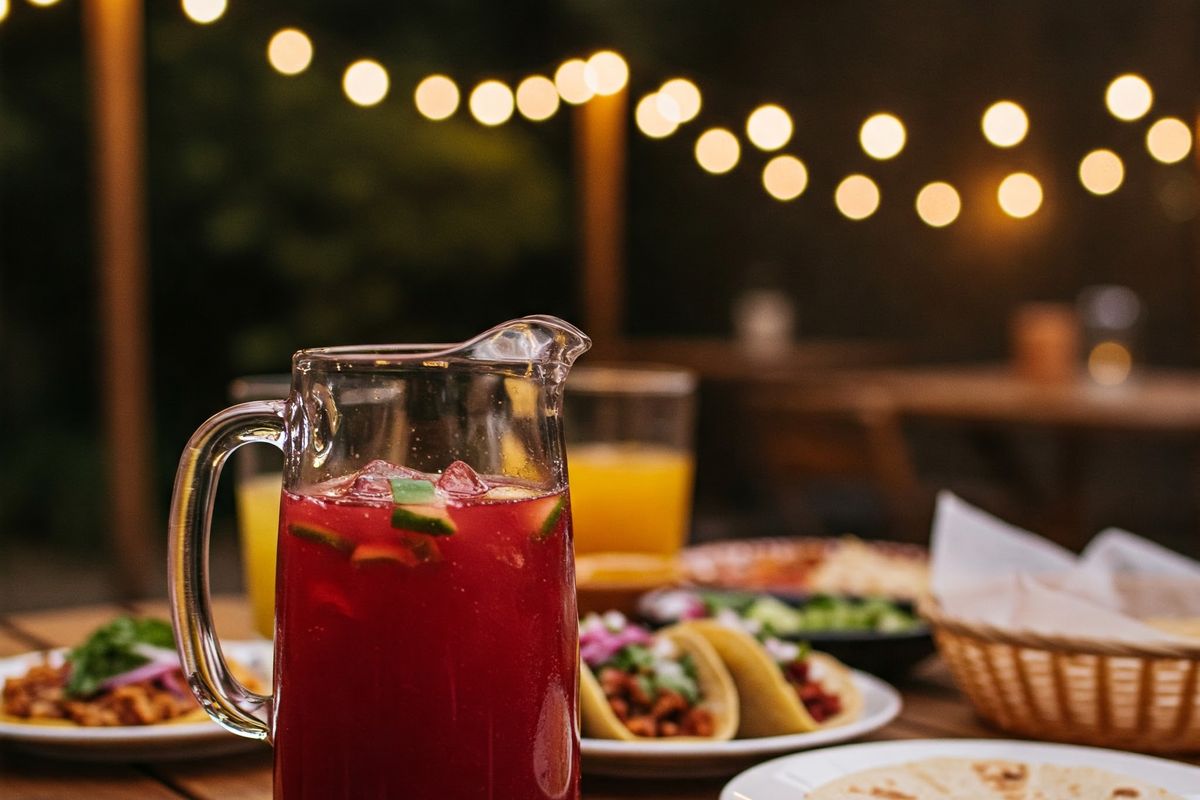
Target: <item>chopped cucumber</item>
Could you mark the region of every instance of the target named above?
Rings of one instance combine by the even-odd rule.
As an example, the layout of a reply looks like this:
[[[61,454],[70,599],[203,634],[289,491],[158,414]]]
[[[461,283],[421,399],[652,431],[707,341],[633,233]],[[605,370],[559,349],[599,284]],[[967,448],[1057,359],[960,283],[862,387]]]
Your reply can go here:
[[[560,496],[551,504],[551,498],[548,498],[544,505],[550,506],[535,529],[534,539],[538,541],[544,540],[551,535],[558,524],[565,508],[565,496]]]
[[[419,559],[411,549],[400,544],[380,543],[364,543],[357,546],[351,556],[351,561],[356,564],[363,564],[389,562],[395,562],[410,566],[414,566],[419,563]]]
[[[434,484],[429,480],[417,478],[391,478],[389,481],[394,501],[399,504],[423,504],[433,502],[436,498],[436,492]]]
[[[392,510],[391,524],[392,528],[437,536],[445,536],[454,534],[457,530],[457,526],[450,518],[447,510],[443,507],[422,505],[409,507],[397,506]]]
[[[757,599],[744,613],[745,618],[755,620],[761,623],[763,627],[778,635],[785,636],[795,635],[805,628],[805,621],[803,613],[775,597],[771,596],[764,596]]]
[[[331,547],[343,552],[348,553],[355,549],[355,545],[352,540],[330,529],[315,524],[294,522],[288,525],[288,530],[293,536]]]

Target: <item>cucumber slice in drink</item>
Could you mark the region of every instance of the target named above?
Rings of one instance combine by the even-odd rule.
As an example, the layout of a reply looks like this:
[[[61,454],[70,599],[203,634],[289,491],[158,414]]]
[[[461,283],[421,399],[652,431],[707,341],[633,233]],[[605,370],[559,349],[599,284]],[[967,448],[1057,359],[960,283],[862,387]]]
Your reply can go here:
[[[342,552],[348,553],[355,549],[354,541],[328,528],[310,523],[303,523],[295,522],[288,525],[288,531],[294,536],[333,548]]]
[[[411,549],[401,544],[377,543],[364,543],[357,546],[351,556],[351,562],[355,564],[392,563],[398,563],[408,566],[415,566],[421,561]]]
[[[401,504],[425,504],[434,502],[436,498],[436,491],[433,483],[429,480],[417,478],[391,478],[389,481],[391,488],[394,502]]]
[[[564,494],[557,497],[550,497],[534,503],[534,537],[535,541],[541,541],[549,537],[558,525],[564,511],[566,499]]]
[[[392,511],[391,526],[397,529],[427,534],[434,536],[445,536],[454,534],[458,528],[450,518],[447,509],[443,507],[424,505],[418,506],[396,506]]]

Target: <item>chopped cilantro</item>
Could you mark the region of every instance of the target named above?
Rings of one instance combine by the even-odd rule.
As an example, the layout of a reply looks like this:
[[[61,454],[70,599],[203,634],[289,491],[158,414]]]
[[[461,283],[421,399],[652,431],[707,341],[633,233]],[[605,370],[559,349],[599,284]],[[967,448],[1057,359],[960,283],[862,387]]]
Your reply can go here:
[[[67,694],[74,697],[88,696],[96,692],[103,681],[149,662],[148,658],[136,652],[135,647],[140,644],[172,649],[176,647],[173,632],[169,623],[154,619],[140,619],[124,616],[93,632],[83,644],[68,653],[67,660],[71,665],[71,673],[66,688]]]

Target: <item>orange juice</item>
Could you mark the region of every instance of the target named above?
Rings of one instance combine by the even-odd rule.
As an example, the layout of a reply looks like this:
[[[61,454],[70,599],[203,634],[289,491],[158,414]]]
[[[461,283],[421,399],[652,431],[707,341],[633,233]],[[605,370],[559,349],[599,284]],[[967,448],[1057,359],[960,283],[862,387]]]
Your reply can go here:
[[[686,541],[690,524],[694,467],[694,459],[690,452],[659,445],[636,443],[585,443],[568,446],[568,464],[576,553],[633,552],[674,555]]]
[[[282,474],[267,472],[240,479],[235,484],[236,505],[242,554],[244,580],[252,611],[254,628],[267,639],[273,636],[278,525],[282,478]]]

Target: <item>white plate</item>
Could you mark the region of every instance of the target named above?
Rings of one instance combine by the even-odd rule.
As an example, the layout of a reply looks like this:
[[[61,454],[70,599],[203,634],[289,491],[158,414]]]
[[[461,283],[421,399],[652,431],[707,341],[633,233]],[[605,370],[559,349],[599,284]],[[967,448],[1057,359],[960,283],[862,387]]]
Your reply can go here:
[[[145,726],[83,727],[0,722],[0,738],[11,739],[17,747],[29,752],[53,757],[92,761],[145,761],[205,757],[265,746],[258,741],[233,734],[210,720],[197,722]],[[223,652],[254,672],[266,683],[270,683],[272,656],[271,641],[222,641]],[[32,665],[42,662],[43,653],[30,653],[0,660],[0,684],[9,677],[24,675]]]
[[[1155,784],[1192,800],[1200,799],[1200,768],[1166,759],[1104,749],[1051,743],[997,740],[909,740],[904,741],[865,743],[825,749],[818,752],[793,754],[754,767],[733,778],[721,791],[720,800],[803,800],[807,792],[837,778],[862,770],[934,757],[1002,758],[1033,763],[1052,763],[1067,766],[1092,766]]]
[[[895,689],[878,678],[858,671],[853,671],[854,682],[863,694],[864,708],[860,718],[846,725],[799,734],[718,742],[633,742],[584,738],[582,742],[582,770],[587,774],[642,778],[712,777],[729,775],[772,756],[851,740],[883,726],[895,718],[901,708],[900,696]]]

